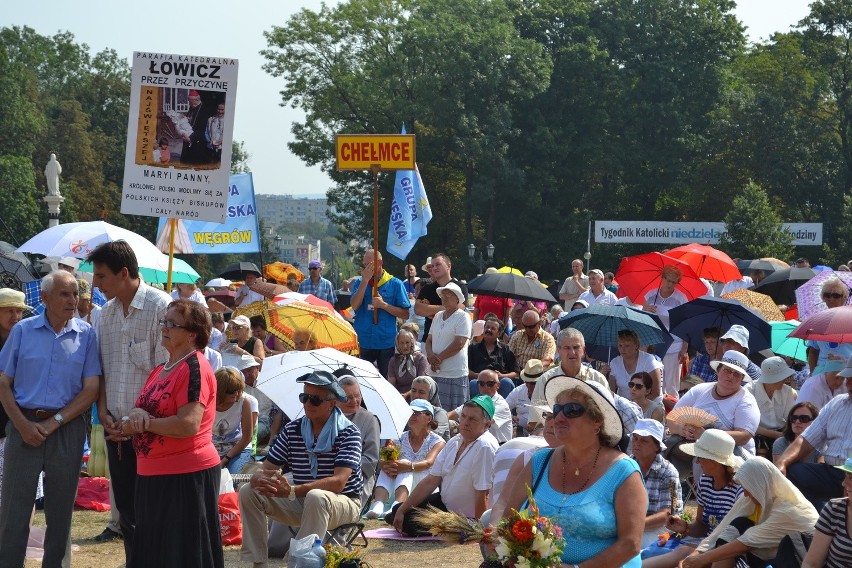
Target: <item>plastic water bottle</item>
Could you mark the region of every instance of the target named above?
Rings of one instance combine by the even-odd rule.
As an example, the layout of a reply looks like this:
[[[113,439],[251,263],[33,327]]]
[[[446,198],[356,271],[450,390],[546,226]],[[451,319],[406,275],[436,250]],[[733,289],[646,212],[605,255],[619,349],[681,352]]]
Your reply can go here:
[[[318,538],[316,538],[314,544],[312,551],[321,561],[324,567],[327,556],[327,551],[323,546],[322,541]]]

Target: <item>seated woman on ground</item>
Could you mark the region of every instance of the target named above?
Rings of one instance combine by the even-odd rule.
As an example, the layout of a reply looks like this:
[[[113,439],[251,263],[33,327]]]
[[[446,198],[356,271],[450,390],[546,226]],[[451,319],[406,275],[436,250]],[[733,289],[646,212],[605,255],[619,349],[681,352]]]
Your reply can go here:
[[[400,458],[396,460],[379,462],[380,471],[374,491],[374,504],[366,516],[371,519],[384,516],[397,504],[405,501],[414,487],[428,472],[440,450],[444,447],[445,441],[431,429],[434,418],[434,408],[427,400],[415,399],[409,404],[413,412],[408,422],[408,430],[403,433],[397,444],[400,449]],[[394,501],[390,508],[384,508],[392,493]]]
[[[750,568],[764,568],[774,563],[780,541],[788,534],[798,532],[812,532],[818,519],[817,511],[795,486],[769,461],[760,457],[752,457],[739,468],[734,478],[743,488],[743,494],[712,533],[701,542],[695,551],[681,562],[682,568],[698,568],[706,566],[746,566]]]
[[[703,471],[696,487],[697,497],[697,510],[695,520],[687,521],[680,516],[674,515],[669,518],[665,526],[668,530],[683,535],[680,546],[672,549],[652,546],[643,550],[642,568],[674,568],[682,560],[692,553],[701,540],[712,532],[742,494],[742,488],[733,481],[736,470],[742,465],[743,460],[734,454],[735,442],[728,434],[718,430],[707,430],[696,443],[683,446],[685,453],[695,456]]]

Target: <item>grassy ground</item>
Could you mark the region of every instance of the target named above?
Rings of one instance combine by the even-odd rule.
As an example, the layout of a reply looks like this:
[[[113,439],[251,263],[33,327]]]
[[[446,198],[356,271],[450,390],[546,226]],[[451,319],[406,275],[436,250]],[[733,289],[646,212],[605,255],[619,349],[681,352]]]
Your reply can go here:
[[[481,560],[478,546],[474,545],[460,546],[428,541],[423,542],[380,540],[369,540],[369,547],[365,550],[364,559],[374,568],[394,568],[419,565],[434,568],[465,566],[478,566]],[[112,541],[105,543],[94,542],[93,538],[102,532],[110,514],[91,511],[79,510],[74,512],[74,520],[72,528],[72,541],[81,548],[73,556],[71,565],[75,568],[116,568],[123,567],[124,551],[122,541]],[[236,568],[251,568],[251,563],[239,561],[239,546],[225,547],[225,566]],[[380,521],[366,521],[367,529],[388,526]],[[37,512],[35,520],[36,525],[44,525],[44,516],[42,512]],[[25,568],[37,568],[41,566],[40,562],[30,560],[25,564]],[[285,566],[284,561],[273,559],[269,565],[274,567]]]
[[[431,541],[410,541],[370,540],[363,558],[374,568],[397,568],[401,566],[420,566],[432,568],[457,567],[477,567],[481,561],[479,547],[475,545],[454,545]],[[110,514],[84,510],[79,510],[74,512],[74,520],[72,528],[72,541],[81,549],[73,555],[72,564],[73,568],[119,568],[124,566],[124,551],[122,541],[112,541],[105,543],[94,542],[93,538],[102,532]],[[251,568],[251,563],[239,561],[239,546],[225,547],[225,566],[236,568]],[[367,529],[388,526],[380,521],[366,521]],[[35,518],[35,525],[44,525],[44,513],[39,511]],[[30,560],[26,562],[25,568],[37,568],[41,566],[40,562]],[[270,567],[285,566],[284,560],[271,560]],[[686,508],[694,517],[695,509],[694,500]]]

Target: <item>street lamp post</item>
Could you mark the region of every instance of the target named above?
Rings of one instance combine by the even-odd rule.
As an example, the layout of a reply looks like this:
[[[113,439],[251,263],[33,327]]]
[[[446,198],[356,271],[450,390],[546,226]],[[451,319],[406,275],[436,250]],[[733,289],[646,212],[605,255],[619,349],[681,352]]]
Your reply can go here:
[[[280,235],[276,235],[274,238],[275,244],[276,260],[280,262],[281,246],[281,239]]]
[[[487,264],[491,264],[493,260],[495,248],[493,244],[488,244],[486,247],[486,251],[487,255],[483,255],[482,250],[477,254],[476,246],[472,243],[468,245],[469,260],[472,264],[477,267],[479,275],[483,273]]]

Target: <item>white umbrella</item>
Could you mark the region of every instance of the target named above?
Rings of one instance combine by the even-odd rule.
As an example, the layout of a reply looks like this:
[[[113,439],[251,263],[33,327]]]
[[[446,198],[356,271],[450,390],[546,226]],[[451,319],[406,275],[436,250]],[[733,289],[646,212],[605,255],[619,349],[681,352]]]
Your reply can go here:
[[[303,414],[303,406],[298,399],[298,395],[304,389],[295,381],[298,377],[316,370],[323,370],[333,372],[346,366],[359,382],[365,406],[378,417],[381,425],[380,438],[398,440],[403,432],[412,413],[408,404],[402,396],[378,371],[371,363],[330,348],[323,348],[310,351],[293,351],[266,358],[255,385],[292,419],[300,418]]]
[[[216,278],[212,279],[205,284],[205,287],[213,287],[217,288],[224,287],[229,287],[232,283],[232,281],[221,277]]]
[[[134,252],[140,267],[168,271],[168,256],[161,253],[154,244],[138,234],[102,221],[67,223],[48,228],[33,237],[19,247],[16,251],[60,257],[70,256],[83,259],[101,243],[123,240],[127,241]]]

